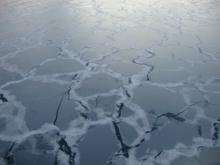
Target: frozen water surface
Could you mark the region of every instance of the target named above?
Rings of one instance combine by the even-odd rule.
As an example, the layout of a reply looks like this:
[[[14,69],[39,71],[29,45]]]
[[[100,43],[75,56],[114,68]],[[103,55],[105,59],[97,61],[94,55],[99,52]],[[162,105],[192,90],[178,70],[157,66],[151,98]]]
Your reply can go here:
[[[0,165],[106,165],[110,164],[115,165],[220,165],[220,50],[220,0],[214,0],[79,0],[0,0]]]

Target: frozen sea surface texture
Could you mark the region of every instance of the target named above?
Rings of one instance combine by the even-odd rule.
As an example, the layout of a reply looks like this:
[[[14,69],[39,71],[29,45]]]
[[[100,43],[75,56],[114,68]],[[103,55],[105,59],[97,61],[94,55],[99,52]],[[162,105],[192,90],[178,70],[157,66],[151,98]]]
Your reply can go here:
[[[47,0],[0,0],[0,165],[137,165],[220,165],[220,17],[220,0],[214,0]]]

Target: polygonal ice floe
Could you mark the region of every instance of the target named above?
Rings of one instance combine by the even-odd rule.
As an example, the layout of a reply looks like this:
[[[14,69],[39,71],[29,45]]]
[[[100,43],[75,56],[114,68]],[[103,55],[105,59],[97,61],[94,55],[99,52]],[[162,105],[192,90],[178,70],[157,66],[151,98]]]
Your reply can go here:
[[[121,83],[112,77],[106,74],[102,73],[94,75],[93,76],[86,79],[82,82],[81,86],[77,89],[76,88],[76,93],[77,93],[82,96],[88,96],[100,93],[106,93],[113,89],[116,89],[120,87]]]
[[[115,140],[115,136],[109,126],[110,125],[100,125],[90,129],[85,136],[85,137],[81,143],[79,144],[80,158],[80,164],[88,165],[95,164],[106,164],[106,163],[118,148],[116,138]]]
[[[43,65],[38,69],[37,68],[36,74],[39,75],[46,75],[63,73],[67,73],[76,72],[83,69],[84,68],[83,65],[75,60],[69,59],[65,59],[59,58],[61,59],[52,60],[48,62]]]
[[[36,47],[27,49],[14,55],[4,61],[10,65],[11,65],[15,67],[15,69],[17,69],[24,73],[25,73],[36,67],[40,64],[48,59],[55,58],[59,55],[59,49],[55,47],[51,47],[41,46],[40,47]]]
[[[220,148],[216,147],[218,148],[204,148],[206,147],[199,149],[201,150],[199,155],[198,156],[188,157],[182,156],[178,158],[173,161],[172,162],[170,165],[184,165],[188,164],[193,165],[200,165],[202,162],[202,164],[213,165],[218,165],[220,163],[219,156],[220,152]]]
[[[68,126],[68,122],[72,120],[77,116],[77,112],[75,110],[75,105],[73,100],[69,100],[66,94],[67,89],[65,86],[54,83],[48,83],[50,82],[45,83],[31,80],[26,80],[21,83],[8,86],[6,89],[12,94],[15,95],[16,99],[20,101],[26,108],[25,120],[27,124],[27,125],[30,129],[34,129],[38,128],[43,124],[46,122],[50,123],[54,122],[59,104],[63,96],[62,104],[60,108],[61,109],[57,117],[57,122],[58,126],[62,128],[62,129]]]
[[[138,104],[139,105],[148,112],[152,110],[156,112],[157,114],[161,114],[169,112],[174,112],[172,113],[179,112],[179,111],[185,104],[184,100],[181,94],[176,91],[171,91],[165,88],[152,85],[148,84],[143,84],[145,85],[140,86],[134,90],[133,102]]]
[[[13,81],[18,80],[22,77],[20,75],[12,72],[10,72],[2,68],[0,68],[0,76],[1,74],[0,79],[0,86],[10,81]]]

